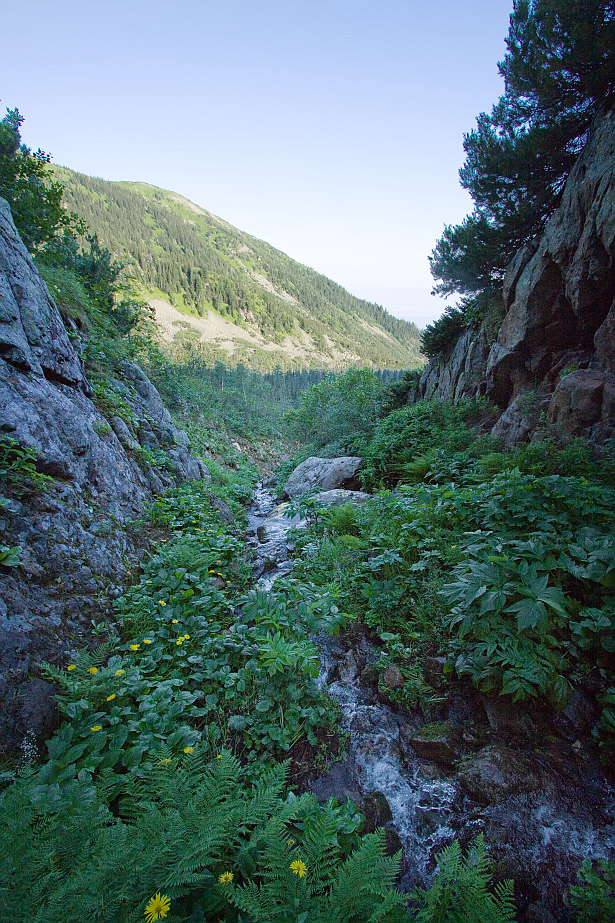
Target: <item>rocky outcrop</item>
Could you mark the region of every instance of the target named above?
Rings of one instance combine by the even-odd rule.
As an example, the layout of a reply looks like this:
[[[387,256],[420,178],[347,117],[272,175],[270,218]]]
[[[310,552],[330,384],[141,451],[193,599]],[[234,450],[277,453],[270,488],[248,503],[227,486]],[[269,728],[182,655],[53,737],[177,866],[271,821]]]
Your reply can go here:
[[[175,427],[155,388],[139,367],[127,361],[116,377],[102,382],[95,397],[85,375],[81,354],[82,344],[77,328],[63,319],[15,229],[7,203],[0,199],[0,437],[36,451],[38,470],[54,478],[44,491],[13,491],[7,509],[0,509],[2,544],[21,547],[19,566],[2,569],[0,588],[0,751],[13,751],[30,731],[43,738],[52,722],[51,687],[35,676],[37,664],[43,660],[63,663],[71,650],[91,640],[91,621],[103,618],[131,568],[137,563],[141,541],[133,520],[141,514],[144,502],[168,486],[186,478],[206,479],[210,476],[202,462],[191,455],[188,437]]]
[[[467,330],[447,357],[430,363],[421,379],[419,396],[453,400],[484,393],[501,408],[502,415],[493,432],[510,445],[530,436],[539,414],[533,418],[523,407],[524,397],[529,391],[551,420],[569,435],[583,435],[599,446],[615,428],[615,171],[615,111],[609,111],[597,123],[568,178],[558,209],[550,218],[541,237],[519,251],[507,269],[503,292],[506,313],[495,341],[485,358],[486,345],[481,335]]]
[[[355,480],[363,460],[359,457],[345,456],[336,458],[328,458],[310,457],[295,468],[284,487],[284,494],[289,498],[293,499],[309,493],[317,488],[323,491],[328,491],[342,487],[353,488],[358,485]]]
[[[444,357],[436,359],[429,363],[421,377],[419,385],[419,397],[426,400],[457,401],[465,397],[472,398],[484,395],[486,388],[485,378],[489,351],[489,346],[484,332],[468,329],[461,335],[452,348],[449,354]]]

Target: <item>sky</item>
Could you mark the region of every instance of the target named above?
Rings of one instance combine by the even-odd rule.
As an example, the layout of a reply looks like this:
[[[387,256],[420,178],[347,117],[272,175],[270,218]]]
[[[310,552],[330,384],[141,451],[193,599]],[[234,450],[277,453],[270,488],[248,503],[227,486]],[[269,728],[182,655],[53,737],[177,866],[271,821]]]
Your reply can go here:
[[[30,146],[51,152],[54,162],[108,180],[137,180],[175,191],[345,286],[350,292],[383,305],[392,313],[423,326],[441,314],[444,302],[432,296],[428,257],[445,224],[459,222],[472,207],[468,194],[459,186],[458,171],[463,162],[463,133],[473,128],[477,114],[489,110],[504,88],[496,66],[503,56],[512,0],[251,0],[107,0],[98,4],[81,0],[0,0],[0,107],[18,108],[25,119],[21,137]]]

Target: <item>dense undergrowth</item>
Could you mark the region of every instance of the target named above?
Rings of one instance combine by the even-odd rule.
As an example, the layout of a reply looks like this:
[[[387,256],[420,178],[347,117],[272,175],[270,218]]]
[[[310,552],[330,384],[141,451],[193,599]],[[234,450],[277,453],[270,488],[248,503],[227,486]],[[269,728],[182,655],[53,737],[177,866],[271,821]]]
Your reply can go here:
[[[153,504],[149,516],[169,533],[131,588],[117,601],[115,623],[98,626],[99,647],[82,652],[62,669],[47,667],[47,675],[59,685],[59,704],[65,720],[48,745],[48,760],[39,767],[25,763],[3,780],[11,783],[0,803],[1,916],[16,921],[126,921],[142,919],[156,894],[170,921],[317,921],[321,923],[408,920],[405,897],[393,888],[399,858],[386,858],[382,833],[359,837],[363,818],[350,803],[318,805],[313,795],[294,796],[287,786],[285,757],[300,738],[312,746],[317,761],[320,732],[335,721],[335,708],[313,682],[319,660],[310,636],[316,630],[338,631],[345,621],[331,593],[286,584],[268,595],[247,589],[248,570],[236,535],[207,504],[202,484],[181,487]],[[465,899],[482,892],[487,921],[511,920],[510,893],[504,889],[494,898],[486,889],[490,866],[483,860],[467,865]],[[447,888],[417,894],[419,920],[456,919],[437,912],[451,902]],[[442,856],[443,874],[459,856]]]

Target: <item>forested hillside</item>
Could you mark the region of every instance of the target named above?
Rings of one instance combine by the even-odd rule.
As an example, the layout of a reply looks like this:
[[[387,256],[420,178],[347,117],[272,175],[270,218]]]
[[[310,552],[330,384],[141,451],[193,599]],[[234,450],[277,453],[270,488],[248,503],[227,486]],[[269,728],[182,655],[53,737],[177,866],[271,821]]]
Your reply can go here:
[[[141,183],[117,183],[89,177],[61,168],[55,168],[56,177],[65,185],[64,200],[69,208],[85,219],[87,225],[114,254],[133,261],[134,274],[144,293],[152,302],[178,348],[197,345],[208,357],[237,360],[259,368],[290,367],[345,367],[356,363],[381,368],[411,368],[421,364],[418,327],[393,317],[380,306],[361,300],[324,276],[295,261],[268,244],[242,232],[179,195]],[[190,320],[207,317],[213,311],[228,323],[208,326]],[[179,318],[164,305],[164,299],[185,316]]]

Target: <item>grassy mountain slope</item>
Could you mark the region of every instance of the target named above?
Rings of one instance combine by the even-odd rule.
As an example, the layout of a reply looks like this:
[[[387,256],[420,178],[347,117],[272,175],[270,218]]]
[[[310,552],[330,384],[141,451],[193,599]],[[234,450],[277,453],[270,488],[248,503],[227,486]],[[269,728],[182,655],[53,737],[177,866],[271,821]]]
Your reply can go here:
[[[295,261],[268,244],[242,232],[179,195],[142,183],[104,181],[56,167],[57,176],[65,185],[65,204],[85,219],[90,229],[115,253],[134,261],[134,272],[144,293],[156,310],[165,339],[171,340],[177,350],[196,346],[208,356],[261,367],[345,367],[356,364],[387,368],[412,368],[420,364],[419,333],[415,325],[393,317],[380,306],[355,297],[328,278]]]

